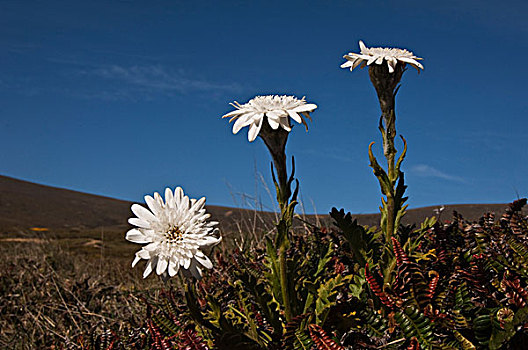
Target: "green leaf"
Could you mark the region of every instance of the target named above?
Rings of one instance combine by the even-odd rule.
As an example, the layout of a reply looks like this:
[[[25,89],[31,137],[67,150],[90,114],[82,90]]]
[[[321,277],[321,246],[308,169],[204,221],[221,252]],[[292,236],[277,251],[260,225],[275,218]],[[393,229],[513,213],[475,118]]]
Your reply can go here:
[[[381,190],[384,195],[393,195],[393,190],[391,182],[387,174],[384,169],[380,166],[372,152],[372,147],[375,142],[371,142],[369,146],[368,155],[369,153],[370,166],[373,170],[375,176],[377,177],[380,184]]]
[[[332,278],[321,284],[317,292],[317,297],[315,301],[315,305],[316,325],[323,325],[330,310],[330,308],[336,305],[336,299],[339,289],[347,283],[352,277],[352,275],[348,275],[344,277],[337,275],[336,277]]]
[[[408,339],[416,337],[421,346],[426,349],[432,349],[434,340],[433,333],[433,326],[430,320],[421,313],[420,310],[412,305],[408,305],[403,311],[399,310],[395,312],[394,316],[400,328]]]
[[[360,275],[354,275],[353,280],[353,281],[349,286],[352,296],[353,296],[358,299],[361,299],[361,295],[364,290],[365,290],[363,286],[364,286],[366,282],[366,278],[364,276]],[[364,269],[361,269],[362,273],[363,275],[364,273]]]

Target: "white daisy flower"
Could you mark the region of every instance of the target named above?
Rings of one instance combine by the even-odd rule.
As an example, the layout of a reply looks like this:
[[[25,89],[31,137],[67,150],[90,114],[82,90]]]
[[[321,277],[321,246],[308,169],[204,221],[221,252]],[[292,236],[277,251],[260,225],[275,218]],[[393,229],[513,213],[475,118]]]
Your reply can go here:
[[[135,254],[135,258],[132,264],[132,268],[142,259],[148,260],[143,276],[145,279],[154,269],[159,276],[167,272],[170,277],[175,276],[181,267],[199,279],[201,275],[201,267],[211,269],[213,265],[209,259],[200,249],[205,246],[210,246],[218,243],[222,240],[213,236],[217,229],[213,228],[218,222],[206,222],[210,216],[204,207],[205,203],[205,197],[198,200],[185,196],[181,188],[177,187],[174,192],[168,187],[165,191],[165,200],[156,192],[153,197],[148,195],[144,198],[149,209],[134,203],[130,208],[137,217],[130,218],[128,222],[137,227],[128,231],[126,235],[127,240],[134,243],[147,244]]]
[[[389,71],[389,73],[393,73],[399,60],[404,64],[409,64],[418,70],[425,68],[417,61],[423,59],[418,57],[408,50],[396,48],[380,48],[382,47],[367,48],[363,42],[359,40],[359,44],[361,51],[360,53],[350,53],[343,56],[348,61],[341,65],[341,68],[350,68],[350,71],[361,65],[362,68],[373,63],[380,65],[385,61],[386,61]]]
[[[237,102],[229,103],[237,109],[225,115],[221,118],[231,117],[230,122],[236,120],[233,126],[233,133],[236,134],[242,127],[249,126],[248,139],[251,142],[255,140],[261,129],[264,118],[266,117],[269,124],[272,129],[276,130],[280,127],[289,132],[291,128],[289,120],[290,117],[297,122],[305,125],[306,129],[308,128],[306,122],[302,116],[304,116],[311,120],[309,113],[316,109],[318,105],[312,104],[307,104],[304,96],[301,100],[293,96],[287,96],[269,95],[267,96],[257,96],[242,105]]]

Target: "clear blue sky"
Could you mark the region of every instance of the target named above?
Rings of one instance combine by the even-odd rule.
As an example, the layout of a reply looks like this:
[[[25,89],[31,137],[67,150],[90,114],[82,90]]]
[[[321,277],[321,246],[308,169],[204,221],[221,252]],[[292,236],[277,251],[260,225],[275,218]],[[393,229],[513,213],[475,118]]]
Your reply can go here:
[[[404,164],[411,207],[457,203],[506,202],[528,194],[528,111],[527,106],[528,6],[526,1],[224,1],[19,1],[0,1],[0,174],[26,180],[139,202],[143,195],[170,186],[182,186],[192,197],[206,196],[208,204],[235,206],[244,204],[241,193],[260,199],[266,207],[271,202],[259,177],[270,184],[269,157],[262,141],[247,143],[247,128],[234,136],[223,114],[233,109],[227,104],[234,100],[244,102],[258,94],[292,94],[319,105],[307,134],[302,127],[295,127],[289,139],[287,153],[295,155],[306,211],[324,213],[335,205],[356,213],[376,212],[380,201],[378,185],[368,165],[367,147],[371,140],[382,146],[377,126],[380,110],[366,70],[349,71],[339,68],[343,54],[357,50],[360,38],[369,46],[389,46],[407,48],[423,59],[425,70],[419,75],[411,67],[404,75],[397,101],[398,130],[409,142],[408,158]]]

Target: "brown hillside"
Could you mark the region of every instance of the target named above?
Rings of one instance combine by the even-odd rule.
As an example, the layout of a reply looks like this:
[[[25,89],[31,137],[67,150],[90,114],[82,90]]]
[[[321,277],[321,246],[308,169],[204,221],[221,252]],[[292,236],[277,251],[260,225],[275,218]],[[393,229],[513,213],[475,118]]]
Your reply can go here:
[[[31,227],[41,227],[46,228],[53,232],[79,234],[86,231],[95,231],[102,230],[106,232],[124,234],[128,228],[127,219],[132,215],[130,210],[131,202],[37,184],[8,177],[0,176],[0,234],[12,236],[28,231]],[[223,232],[256,232],[271,229],[275,213],[257,213],[251,210],[212,206],[208,206],[208,210],[212,215],[214,219],[220,221],[220,227]],[[449,219],[453,210],[460,212],[469,221],[477,220],[484,212],[495,212],[498,216],[504,212],[506,204],[464,204],[462,205],[447,205],[443,214],[443,218]],[[439,206],[433,206],[408,210],[404,223],[419,223],[427,217],[433,216],[433,210]],[[362,214],[356,216],[361,224],[372,226],[378,224],[379,214]],[[322,215],[318,217],[325,225],[331,224],[328,215]],[[307,216],[308,221],[313,221],[315,216]]]

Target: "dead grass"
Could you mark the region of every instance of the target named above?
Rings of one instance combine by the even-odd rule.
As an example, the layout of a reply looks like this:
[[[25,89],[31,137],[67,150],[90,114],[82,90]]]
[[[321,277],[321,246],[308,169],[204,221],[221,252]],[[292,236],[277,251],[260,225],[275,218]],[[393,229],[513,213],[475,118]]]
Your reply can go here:
[[[142,297],[155,298],[162,286],[158,278],[141,279],[141,269],[130,269],[131,253],[124,256],[104,254],[104,248],[111,251],[122,250],[124,247],[105,247],[103,243],[85,239],[84,243],[37,237],[3,238],[0,247],[0,292],[2,296],[0,303],[0,348],[21,349],[36,349],[51,348],[57,344],[75,348],[74,342],[78,342],[80,336],[110,329],[122,332],[127,329],[136,329],[143,326],[146,311],[143,303],[138,300]]]

